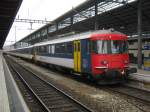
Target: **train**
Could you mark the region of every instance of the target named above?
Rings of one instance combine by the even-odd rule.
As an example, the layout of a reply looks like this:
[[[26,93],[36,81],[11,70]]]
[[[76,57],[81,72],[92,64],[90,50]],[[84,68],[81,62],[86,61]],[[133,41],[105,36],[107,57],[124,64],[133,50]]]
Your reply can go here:
[[[91,31],[78,34],[71,35],[58,38],[44,42],[42,42],[26,47],[19,48],[11,50],[8,52],[9,54],[27,59],[33,60],[37,62],[45,63],[55,67],[68,70],[74,73],[96,81],[97,82],[101,84],[113,84],[125,82],[129,74],[132,73],[136,72],[136,68],[130,68],[129,65],[129,61],[128,46],[127,37],[125,34],[112,30],[99,30],[97,31]]]

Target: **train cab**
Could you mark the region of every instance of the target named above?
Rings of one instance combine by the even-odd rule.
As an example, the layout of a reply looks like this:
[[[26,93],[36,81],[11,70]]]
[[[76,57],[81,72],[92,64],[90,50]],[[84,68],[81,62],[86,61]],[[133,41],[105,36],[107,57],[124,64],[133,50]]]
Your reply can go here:
[[[109,80],[113,81],[114,78],[115,82],[116,83],[117,78],[119,81],[126,78],[128,76],[129,70],[129,60],[128,49],[127,36],[123,34],[119,33],[109,33],[107,34],[98,34],[92,35],[90,39],[91,43],[91,63],[92,73],[93,77],[99,80],[100,79]]]

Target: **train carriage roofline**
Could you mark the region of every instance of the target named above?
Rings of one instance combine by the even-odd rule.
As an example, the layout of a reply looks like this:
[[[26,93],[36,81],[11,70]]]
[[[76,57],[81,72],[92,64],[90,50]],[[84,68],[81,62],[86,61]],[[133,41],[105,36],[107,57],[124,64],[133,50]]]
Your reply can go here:
[[[10,51],[21,50],[22,49],[31,48],[35,46],[33,45],[31,46],[23,47],[10,50],[7,51]]]
[[[93,35],[96,34],[117,34],[126,35],[120,32],[116,31],[115,31],[111,29],[107,30],[99,30],[86,32],[72,35],[71,36],[61,37],[60,37],[56,39],[50,40],[45,42],[41,42],[33,45],[36,47],[37,46],[42,46],[50,44],[55,44],[65,42],[70,42],[71,41],[84,39],[89,38]]]
[[[118,34],[125,35],[123,33],[116,31],[113,29],[110,29],[106,30],[102,30],[90,31],[82,33],[72,35],[64,37],[60,37],[56,39],[50,40],[43,42],[37,43],[33,45],[26,47],[17,48],[10,51],[12,51],[19,50],[29,48],[40,46],[49,45],[50,44],[54,44],[66,42],[70,42],[71,41],[84,39],[89,38],[93,35],[96,34]]]

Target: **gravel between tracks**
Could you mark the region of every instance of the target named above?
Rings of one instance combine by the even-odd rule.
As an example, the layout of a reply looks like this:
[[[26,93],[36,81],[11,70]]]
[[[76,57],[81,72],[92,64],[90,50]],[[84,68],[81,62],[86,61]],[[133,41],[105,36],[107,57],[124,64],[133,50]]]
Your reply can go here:
[[[37,73],[41,76],[53,83],[66,92],[74,98],[80,101],[84,104],[92,109],[96,112],[142,112],[137,107],[132,104],[134,103],[130,103],[130,99],[128,99],[120,95],[116,94],[112,94],[106,91],[99,89],[101,88],[96,88],[88,85],[84,83],[80,82],[77,81],[67,77],[67,74],[66,76],[60,75],[40,66],[35,65],[24,61],[19,59],[16,61]],[[150,112],[150,107],[145,106],[142,108],[146,108],[147,112]],[[142,106],[144,105],[139,104]],[[136,100],[135,103],[137,103]]]

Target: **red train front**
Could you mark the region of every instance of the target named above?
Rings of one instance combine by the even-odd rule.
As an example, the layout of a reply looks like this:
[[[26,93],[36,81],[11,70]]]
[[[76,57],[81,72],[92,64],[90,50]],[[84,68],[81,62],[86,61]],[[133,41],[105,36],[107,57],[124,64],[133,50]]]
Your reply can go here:
[[[104,34],[96,34],[92,35],[90,39],[91,43],[91,59],[92,75],[94,78],[99,80],[99,83],[103,83],[107,82],[112,83],[120,82],[124,81],[131,70],[129,67],[129,58],[128,51],[127,36],[123,34],[119,33],[108,33]],[[134,69],[133,72],[135,71]]]

